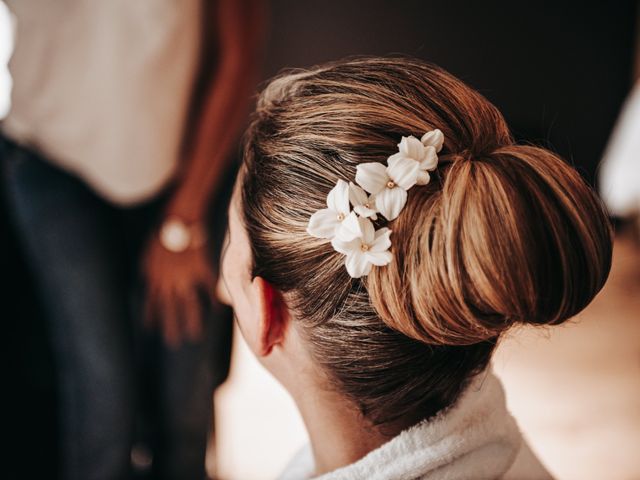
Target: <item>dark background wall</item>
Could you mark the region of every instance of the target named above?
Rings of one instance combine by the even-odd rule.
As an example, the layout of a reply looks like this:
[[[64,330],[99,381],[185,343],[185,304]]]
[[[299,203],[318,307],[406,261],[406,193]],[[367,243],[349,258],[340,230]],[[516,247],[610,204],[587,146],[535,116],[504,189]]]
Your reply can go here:
[[[265,72],[269,77],[285,66],[301,67],[356,54],[407,54],[436,63],[476,88],[499,107],[509,122],[517,138],[544,144],[559,152],[577,166],[589,181],[593,181],[597,165],[622,102],[630,87],[637,2],[624,0],[606,2],[565,0],[542,2],[525,1],[399,0],[326,0],[320,1],[276,0],[271,3],[271,24]]]

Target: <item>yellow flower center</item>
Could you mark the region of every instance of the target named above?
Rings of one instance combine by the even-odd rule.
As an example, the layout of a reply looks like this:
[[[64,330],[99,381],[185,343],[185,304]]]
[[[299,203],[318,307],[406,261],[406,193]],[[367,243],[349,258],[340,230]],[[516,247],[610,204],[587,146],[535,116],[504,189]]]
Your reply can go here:
[[[365,244],[361,244],[360,248],[362,252],[367,252],[369,249],[370,248],[369,245]]]
[[[395,187],[395,183],[391,180],[389,181],[388,181],[386,185],[388,187],[386,188],[393,189]]]
[[[369,203],[365,203],[364,206],[368,209],[370,209],[370,205]]]
[[[343,221],[345,219],[345,215],[343,213],[339,213],[337,216],[337,220],[339,221]]]

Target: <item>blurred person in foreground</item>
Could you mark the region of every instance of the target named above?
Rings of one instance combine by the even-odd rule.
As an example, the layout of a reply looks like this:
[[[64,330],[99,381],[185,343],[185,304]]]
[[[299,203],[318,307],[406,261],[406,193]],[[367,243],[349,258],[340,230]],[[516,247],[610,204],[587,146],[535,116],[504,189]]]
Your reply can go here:
[[[601,195],[611,214],[624,221],[635,223],[635,239],[640,242],[640,32],[637,28],[634,59],[634,83],[629,92],[620,112],[614,129],[610,136],[606,149],[603,155],[601,167],[599,172],[600,188]],[[639,8],[636,26],[640,29],[640,10]]]
[[[4,178],[16,225],[45,306],[58,373],[61,471],[63,479],[120,479],[132,476],[131,458],[151,457],[153,478],[203,478],[205,450],[211,419],[213,389],[226,377],[230,339],[229,312],[210,300],[217,274],[211,257],[217,233],[224,230],[230,154],[240,132],[254,85],[261,32],[261,2],[257,0],[180,1],[166,0],[148,2],[71,0],[59,2],[7,1],[16,19],[16,47],[9,66],[14,81],[11,110],[2,125],[2,159]],[[140,439],[148,453],[132,455],[132,444]]]
[[[408,58],[373,58],[337,62],[282,75],[271,82],[262,93],[246,139],[244,160],[230,206],[228,240],[223,250],[219,295],[233,307],[241,331],[253,353],[293,397],[307,429],[311,443],[291,462],[281,479],[365,480],[412,479],[545,479],[552,478],[530,448],[507,408],[502,383],[491,372],[490,359],[503,334],[516,325],[560,325],[586,307],[605,283],[611,266],[612,228],[598,197],[576,170],[548,149],[516,143],[501,113],[481,95],[439,67]]]

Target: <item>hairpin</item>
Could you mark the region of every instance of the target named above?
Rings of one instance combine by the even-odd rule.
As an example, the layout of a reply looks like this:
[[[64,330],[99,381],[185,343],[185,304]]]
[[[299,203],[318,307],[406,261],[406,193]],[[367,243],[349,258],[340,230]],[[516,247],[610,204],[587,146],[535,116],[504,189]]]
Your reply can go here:
[[[355,184],[339,179],[326,198],[327,208],[315,212],[310,218],[306,232],[313,236],[330,240],[334,250],[346,256],[345,265],[350,277],[359,278],[369,274],[373,265],[382,266],[389,264],[392,260],[390,235],[392,231],[386,227],[375,229],[373,222],[378,220],[378,213],[390,222],[399,216],[407,201],[407,191],[415,185],[426,185],[430,180],[430,172],[436,168],[438,163],[437,153],[442,149],[444,137],[439,128],[426,133],[419,139],[413,136],[403,137],[398,146],[398,152],[387,158],[386,165],[378,162],[364,163],[357,166]]]

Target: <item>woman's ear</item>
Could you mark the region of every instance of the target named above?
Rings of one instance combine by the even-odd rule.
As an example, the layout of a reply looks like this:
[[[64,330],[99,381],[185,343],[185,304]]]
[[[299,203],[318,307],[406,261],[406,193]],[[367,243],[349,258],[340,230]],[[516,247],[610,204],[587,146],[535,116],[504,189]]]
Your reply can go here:
[[[279,345],[284,341],[290,319],[289,311],[282,295],[276,288],[267,281],[261,277],[255,277],[252,282],[255,297],[258,301],[258,313],[259,317],[257,354],[261,356],[266,356],[270,354],[275,346]]]

